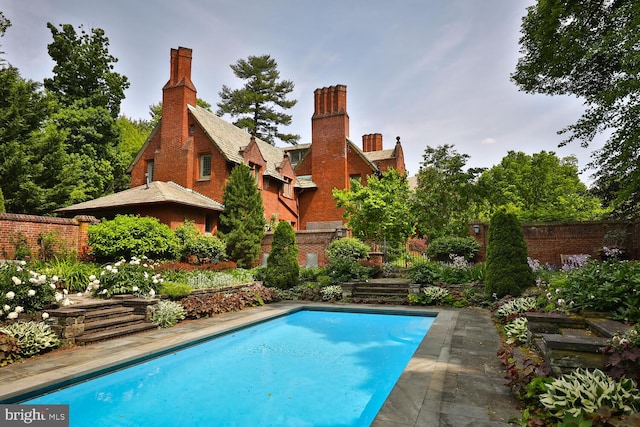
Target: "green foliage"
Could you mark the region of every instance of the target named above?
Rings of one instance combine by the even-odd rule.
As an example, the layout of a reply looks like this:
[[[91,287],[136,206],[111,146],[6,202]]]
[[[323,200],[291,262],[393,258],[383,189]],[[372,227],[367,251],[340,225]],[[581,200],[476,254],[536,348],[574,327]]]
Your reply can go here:
[[[434,304],[436,305],[442,303],[445,298],[449,295],[449,291],[447,289],[436,286],[429,286],[422,288],[422,291],[425,296],[425,304]]]
[[[369,247],[358,239],[354,238],[344,238],[333,240],[326,249],[328,260],[327,272],[331,278],[331,284],[339,284],[353,280],[366,280],[369,276],[368,269],[360,264],[360,260],[368,259],[369,251]]]
[[[152,322],[156,324],[161,328],[168,328],[173,326],[186,317],[186,310],[179,303],[172,301],[167,301],[161,300],[155,305],[148,308],[151,315],[150,317]]]
[[[5,213],[6,211],[5,204],[4,195],[1,188],[0,189],[0,213]]]
[[[488,218],[499,209],[506,207],[517,216],[520,221],[550,221],[591,220],[601,218],[605,213],[597,198],[588,193],[586,185],[580,180],[577,157],[573,156],[558,158],[554,152],[542,151],[529,156],[523,152],[509,151],[499,164],[483,172],[478,181],[479,192],[483,195],[484,210],[479,217]]]
[[[598,369],[588,370],[578,368],[570,374],[566,374],[546,385],[546,392],[540,395],[540,401],[556,418],[561,419],[568,414],[574,417],[585,415],[595,414],[600,408],[609,408],[614,411],[629,414],[640,410],[640,393],[633,380],[624,378],[617,381]]]
[[[61,301],[64,297],[62,293],[56,293],[56,287],[58,278],[54,276],[49,277],[39,272],[31,270],[23,260],[22,262],[9,262],[0,264],[0,318],[13,319],[17,318],[19,314],[23,312],[30,313],[35,313],[42,309],[47,305],[56,303],[56,301]]]
[[[416,216],[418,233],[431,239],[447,235],[455,235],[464,236],[468,234],[467,229],[469,222],[477,217],[475,212],[476,198],[478,194],[474,186],[475,179],[482,169],[473,169],[463,170],[470,156],[464,154],[460,154],[450,145],[444,145],[436,148],[426,147],[418,175],[418,183],[412,203],[412,210]]]
[[[85,291],[91,275],[98,275],[101,269],[97,264],[81,262],[76,259],[70,258],[55,258],[47,262],[39,262],[34,264],[40,272],[48,276],[57,278],[56,282],[61,286],[71,292],[80,292]]]
[[[451,259],[450,255],[455,255],[464,257],[464,259],[468,261],[474,258],[480,249],[480,244],[473,238],[469,236],[465,237],[451,236],[443,236],[433,240],[429,245],[426,250],[427,255],[431,258],[440,261],[448,261]]]
[[[194,256],[199,263],[209,262],[212,263],[217,263],[225,258],[225,243],[216,236],[200,235],[185,242],[184,251],[188,256]]]
[[[536,298],[532,297],[522,297],[509,300],[500,306],[493,314],[501,321],[504,322],[513,318],[522,316],[524,313],[536,310],[537,306]]]
[[[153,127],[150,121],[138,119],[139,120],[133,120],[124,116],[119,116],[115,123],[120,136],[120,140],[118,146],[118,151],[122,156],[123,164],[130,165],[152,131]]]
[[[90,226],[88,232],[88,244],[92,247],[91,254],[98,260],[104,261],[135,257],[146,257],[156,259],[174,259],[178,256],[179,244],[174,233],[167,225],[161,224],[157,218],[125,215],[118,215],[112,220],[106,220]]]
[[[633,217],[640,205],[639,145],[637,113],[640,101],[636,95],[640,85],[636,77],[640,68],[636,56],[638,39],[637,18],[640,13],[640,4],[634,1],[576,2],[567,0],[545,1],[539,0],[527,9],[527,14],[522,21],[520,45],[521,56],[512,77],[521,90],[532,94],[573,95],[583,100],[586,110],[578,120],[561,131],[567,135],[565,143],[579,141],[586,147],[598,135],[605,133],[610,135],[604,146],[595,153],[591,165],[595,170],[595,192],[621,216]]]
[[[0,328],[0,333],[3,333],[16,339],[19,343],[22,355],[29,357],[49,350],[60,346],[60,341],[49,325],[43,322],[36,322],[30,321],[28,322],[15,322]]]
[[[326,274],[326,270],[324,268],[310,267],[304,267],[300,268],[299,275],[301,282],[310,281],[317,281],[319,276]]]
[[[19,232],[13,233],[9,236],[9,242],[13,247],[13,258],[17,260],[23,260],[27,259],[31,257],[31,250],[29,246],[29,241],[27,236],[20,231]]]
[[[380,177],[373,175],[367,177],[367,185],[363,185],[359,180],[352,180],[350,189],[333,189],[333,196],[337,203],[337,207],[344,209],[344,217],[348,222],[354,236],[364,241],[384,244],[392,248],[404,247],[408,237],[414,234],[414,221],[411,206],[407,202],[410,198],[410,192],[405,174],[401,174],[392,168]]]
[[[528,338],[528,321],[526,317],[519,317],[514,319],[508,323],[504,327],[504,331],[507,338],[506,340],[506,344],[522,343],[526,343]]]
[[[15,338],[4,333],[0,333],[0,367],[8,365],[15,362],[20,359],[20,346],[19,342]]]
[[[327,301],[334,300],[342,299],[343,290],[341,285],[330,285],[321,288],[320,291],[323,300]]]
[[[265,273],[265,285],[283,289],[291,288],[298,283],[299,277],[298,250],[297,246],[295,232],[291,224],[285,221],[280,221],[278,224],[274,233],[271,251],[267,260],[267,267]]]
[[[612,378],[617,379],[624,377],[632,379],[636,381],[640,380],[640,323],[636,323],[635,326],[629,328],[623,332],[617,332],[609,341],[609,345],[604,349],[604,354],[609,356],[606,367],[607,372]]]
[[[237,119],[232,123],[242,129],[247,129],[258,138],[275,145],[275,138],[296,145],[300,135],[286,134],[280,133],[277,129],[281,126],[287,126],[291,124],[291,116],[275,109],[286,110],[296,105],[297,101],[287,99],[287,95],[293,91],[294,85],[292,81],[286,80],[279,80],[280,74],[278,70],[276,61],[269,55],[251,56],[246,59],[240,59],[234,64],[230,66],[236,77],[246,81],[244,87],[233,90],[224,84],[219,94],[221,101],[217,104],[218,108],[217,114],[221,116],[228,114]]]
[[[189,296],[193,288],[189,284],[182,282],[172,282],[165,280],[161,284],[159,288],[159,294],[167,297],[172,300],[177,300]]]
[[[248,165],[241,164],[233,168],[224,190],[223,201],[225,208],[220,217],[220,231],[226,244],[226,253],[231,260],[237,262],[238,266],[244,268],[251,268],[258,259],[261,249],[261,242],[263,238],[266,222],[264,216],[264,210],[261,196]]]
[[[605,312],[611,312],[614,318],[631,322],[640,322],[640,263],[633,261],[613,261],[591,261],[582,267],[573,269],[562,274],[551,280],[550,287],[554,300],[560,299],[571,305],[576,310],[587,310]]]
[[[484,278],[485,268],[484,264],[471,265],[471,264],[458,265],[450,263],[436,262],[422,260],[412,264],[409,268],[408,274],[410,279],[415,283],[429,285],[438,283],[451,284],[463,284],[475,282],[482,282]]]
[[[409,270],[409,276],[410,280],[414,283],[428,285],[435,284],[437,277],[438,279],[437,270],[438,267],[436,263],[426,261],[422,261],[413,264]]]
[[[239,267],[238,269],[230,270],[224,272],[206,271],[195,271],[191,272],[186,275],[186,280],[190,287],[194,289],[214,289],[250,283],[254,282],[253,272]]]
[[[526,289],[535,284],[534,274],[528,263],[527,249],[521,226],[514,214],[498,211],[491,217],[486,255],[487,259],[485,280],[488,293],[500,298],[506,295],[518,296]]]
[[[159,273],[155,272],[152,264],[140,259],[134,257],[128,262],[122,260],[117,262],[112,265],[107,264],[98,277],[91,276],[89,285],[87,288],[94,296],[102,298],[110,298],[115,295],[130,294],[138,297],[147,298],[153,298],[164,280]]]

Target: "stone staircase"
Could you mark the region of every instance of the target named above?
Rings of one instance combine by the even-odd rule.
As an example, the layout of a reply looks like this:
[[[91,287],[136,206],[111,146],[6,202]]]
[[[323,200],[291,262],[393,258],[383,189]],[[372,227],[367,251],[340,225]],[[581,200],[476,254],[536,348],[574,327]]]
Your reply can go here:
[[[158,326],[146,320],[147,306],[155,304],[158,300],[151,300],[129,297],[121,297],[108,300],[87,299],[70,306],[48,311],[54,328],[64,342],[82,345],[119,337],[143,331],[157,328]]]
[[[409,293],[410,281],[402,278],[390,277],[392,278],[387,278],[371,279],[366,282],[357,282],[346,284],[351,286],[351,296],[359,298],[406,298]]]

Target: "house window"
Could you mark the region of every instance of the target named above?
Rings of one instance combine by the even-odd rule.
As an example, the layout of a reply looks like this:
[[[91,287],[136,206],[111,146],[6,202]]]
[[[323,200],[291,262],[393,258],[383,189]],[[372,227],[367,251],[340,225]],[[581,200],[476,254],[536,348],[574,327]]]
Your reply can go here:
[[[189,135],[193,135],[195,131],[195,126],[194,124],[190,124],[189,127]]]
[[[199,174],[201,179],[207,179],[211,177],[211,155],[209,154],[205,154],[200,156],[200,174]]]
[[[288,178],[285,177],[285,181],[283,185],[283,196],[290,198],[292,195],[292,179]]]
[[[209,214],[205,215],[205,233],[212,233],[214,225],[214,219],[213,215]]]
[[[152,160],[148,160],[146,166],[146,178],[147,182],[151,182],[154,181],[154,161]]]
[[[260,183],[260,166],[251,163],[250,166],[252,175],[258,188],[261,188]]]

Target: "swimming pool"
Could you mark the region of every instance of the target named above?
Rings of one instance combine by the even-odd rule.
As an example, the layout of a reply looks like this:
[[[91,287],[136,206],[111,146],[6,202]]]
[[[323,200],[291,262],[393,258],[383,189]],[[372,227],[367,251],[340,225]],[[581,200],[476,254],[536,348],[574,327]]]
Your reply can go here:
[[[239,425],[369,425],[433,322],[434,317],[406,315],[311,311],[301,311],[296,313],[231,333],[225,336],[130,367],[23,403],[40,404],[69,403],[71,426],[124,426],[147,425],[158,426]]]

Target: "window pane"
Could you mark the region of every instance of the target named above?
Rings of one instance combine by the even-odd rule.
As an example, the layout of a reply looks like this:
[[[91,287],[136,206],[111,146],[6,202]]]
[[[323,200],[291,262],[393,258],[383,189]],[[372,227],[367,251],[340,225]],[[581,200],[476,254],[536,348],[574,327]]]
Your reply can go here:
[[[200,158],[200,176],[203,177],[210,177],[211,175],[211,155],[202,155]]]

